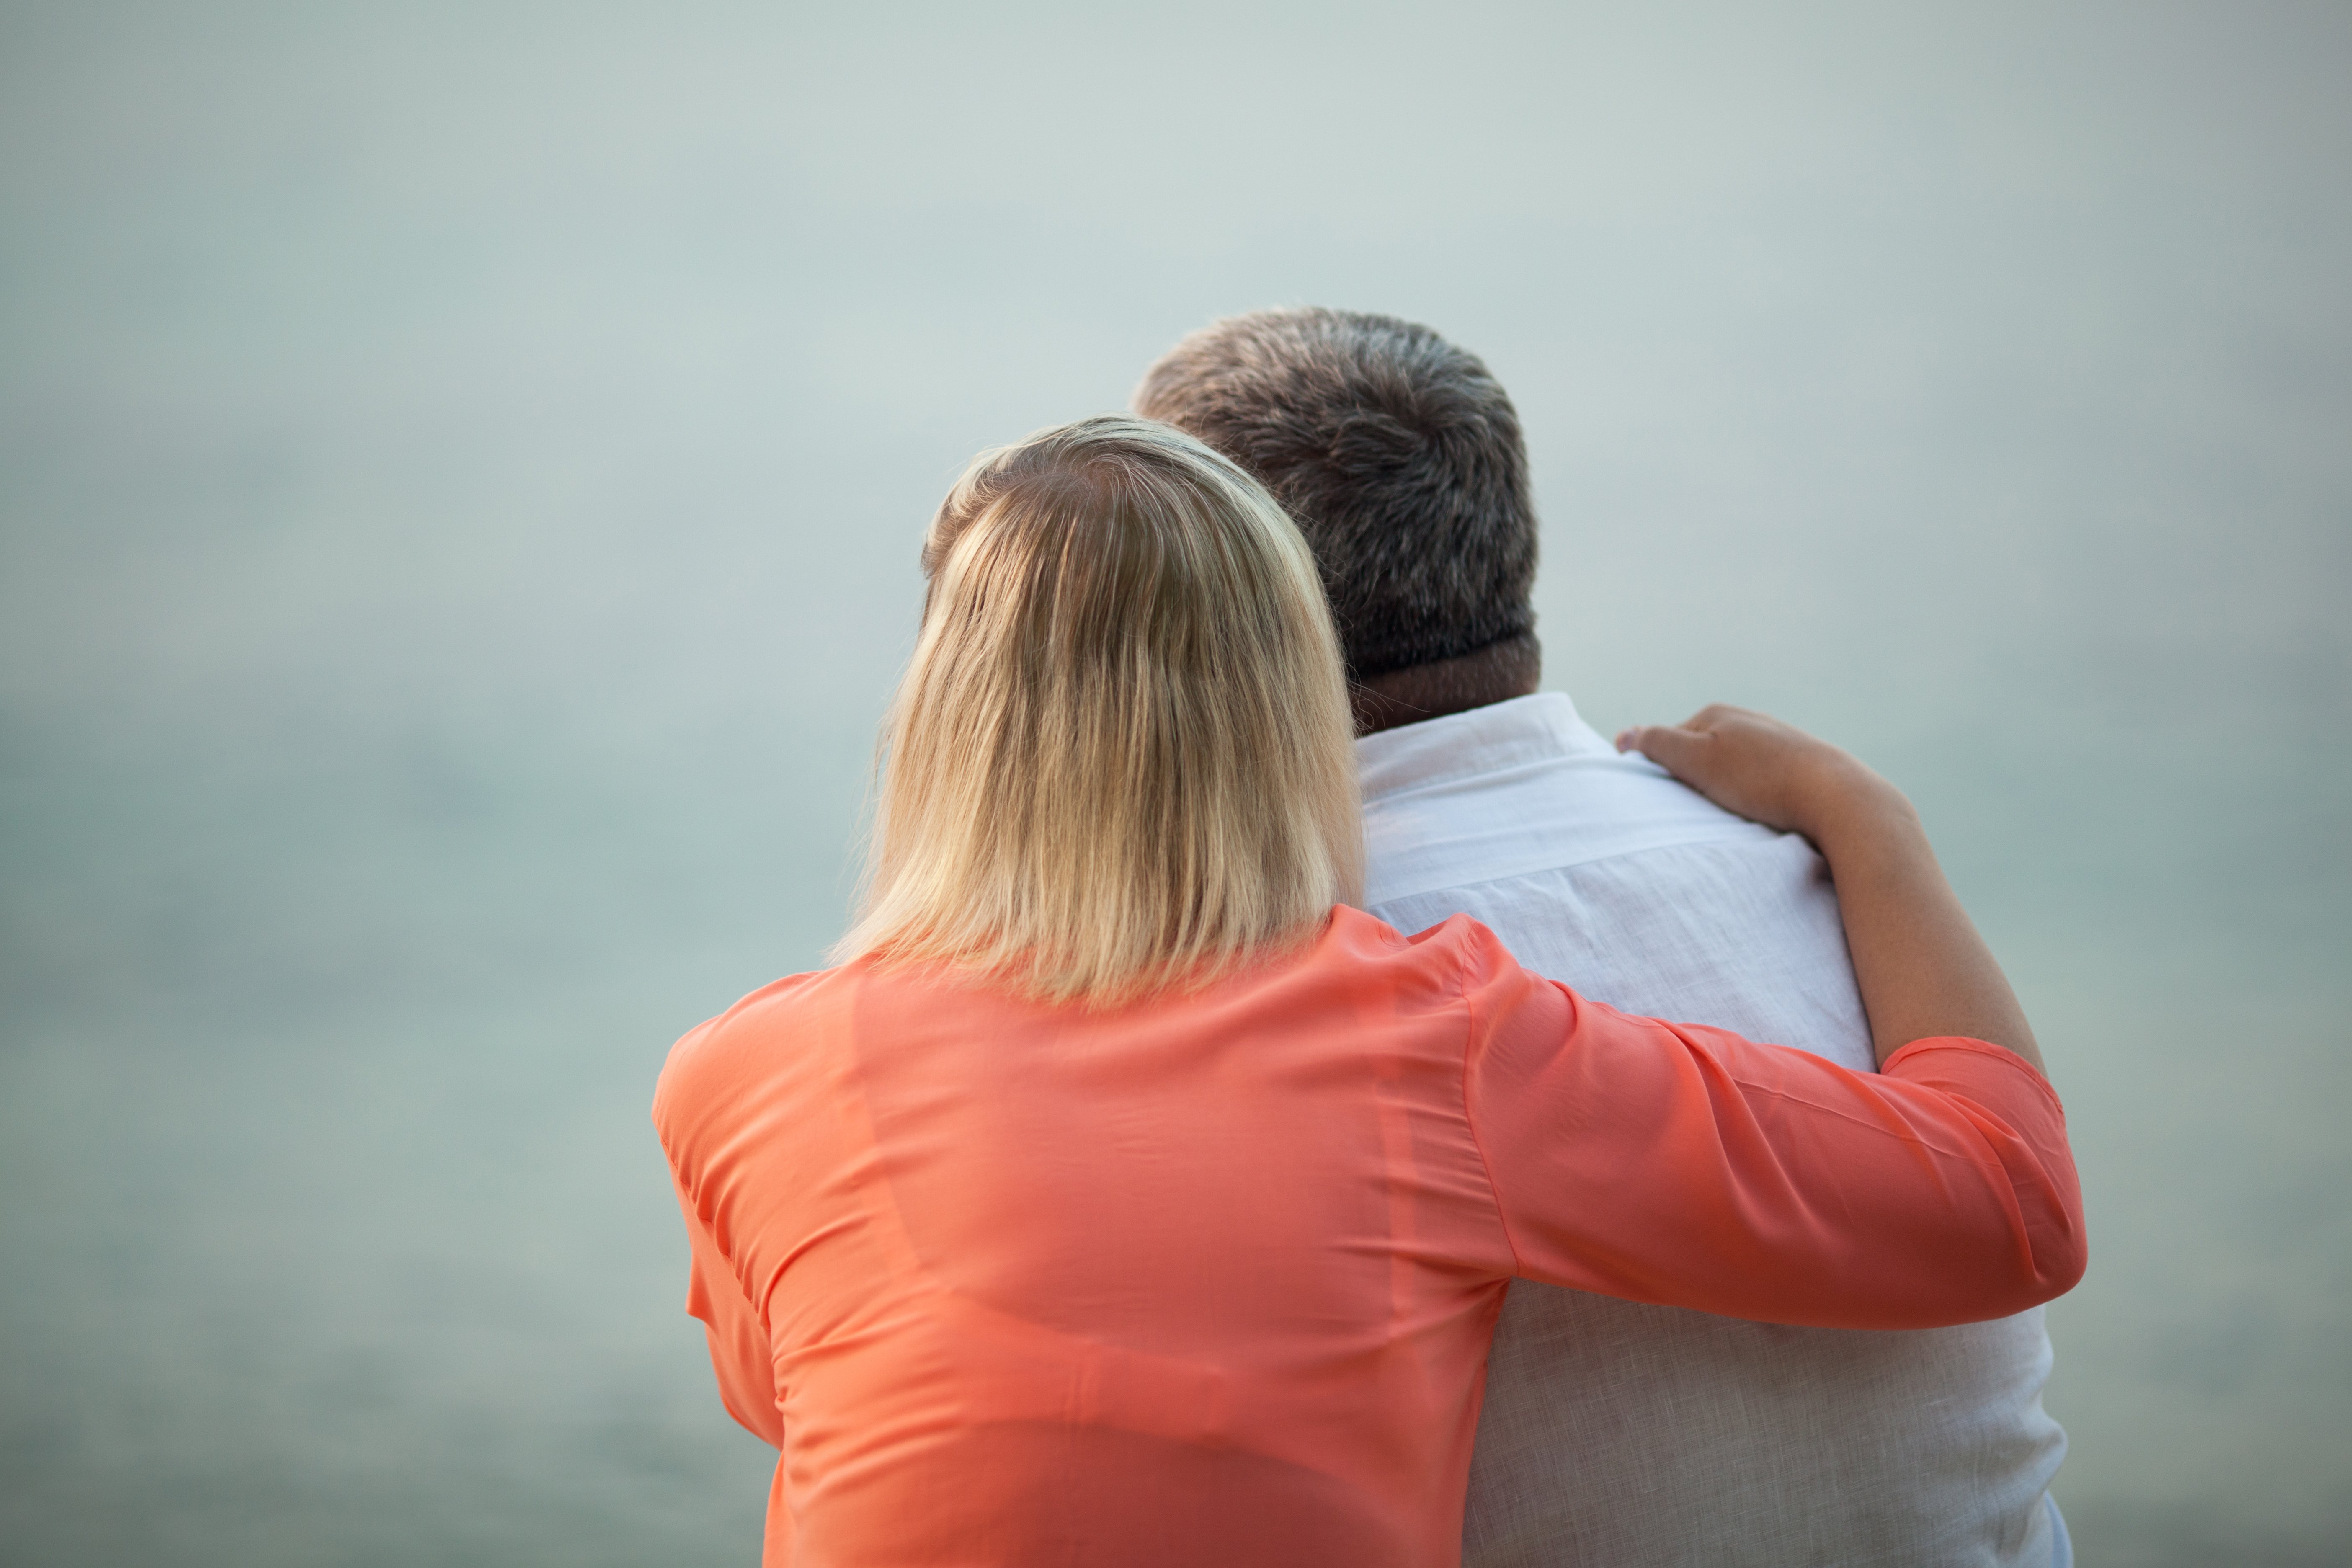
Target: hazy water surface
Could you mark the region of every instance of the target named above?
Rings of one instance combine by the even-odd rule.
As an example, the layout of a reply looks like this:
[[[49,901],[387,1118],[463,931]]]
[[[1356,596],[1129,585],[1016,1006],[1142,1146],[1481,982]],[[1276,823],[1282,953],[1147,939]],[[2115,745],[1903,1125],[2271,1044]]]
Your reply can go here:
[[[2074,1125],[2094,1227],[2091,1278],[2051,1312],[2060,1366],[2048,1400],[2074,1439],[2058,1486],[2087,1563],[2337,1563],[2352,1552],[2351,843],[2345,782],[2352,686],[2352,20],[2332,6],[1666,10],[1558,6],[861,9],[0,7],[0,1561],[48,1564],[721,1563],[752,1560],[769,1455],[722,1415],[682,1300],[683,1247],[644,1108],[669,1040],[766,978],[811,964],[840,922],[873,728],[916,616],[915,540],[947,481],[973,449],[1122,401],[1143,365],[1184,330],[1234,309],[1314,300],[1424,319],[1489,359],[1526,417],[1547,527],[1540,607],[1549,677],[1604,728],[1728,699],[1771,708],[1858,748],[1909,787],[2034,1016]]]

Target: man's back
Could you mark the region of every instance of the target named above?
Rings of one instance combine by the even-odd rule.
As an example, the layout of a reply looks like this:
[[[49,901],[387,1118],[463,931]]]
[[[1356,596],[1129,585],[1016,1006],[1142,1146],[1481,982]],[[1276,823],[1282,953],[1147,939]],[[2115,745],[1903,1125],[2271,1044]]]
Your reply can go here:
[[[1525,1564],[1972,1564],[2042,1568],[2058,1557],[2046,1491],[2065,1437],[2039,1405],[2051,1358],[2041,1313],[1941,1331],[1889,1333],[1784,1328],[1521,1283],[1514,1284],[1493,1347],[1465,1526],[1465,1568]],[[1731,1028],[1872,1071],[1872,1046],[1824,868],[1806,843],[1726,815],[1639,758],[1621,758],[1559,695],[1543,693],[1386,731],[1360,741],[1371,912],[1409,932],[1465,911],[1495,930],[1526,965],[1624,1010]]]

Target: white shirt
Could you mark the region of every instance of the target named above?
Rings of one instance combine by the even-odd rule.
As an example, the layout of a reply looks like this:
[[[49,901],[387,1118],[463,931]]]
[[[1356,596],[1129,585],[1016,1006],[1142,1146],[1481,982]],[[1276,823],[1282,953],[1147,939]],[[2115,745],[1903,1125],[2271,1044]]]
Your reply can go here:
[[[1573,1563],[1610,1568],[1884,1564],[2043,1568],[2057,1550],[2046,1490],[2066,1441],[2040,1403],[2052,1356],[2040,1309],[1998,1322],[1902,1333],[1790,1328],[1634,1303],[1520,1280],[1512,1284],[1492,1350],[1465,1515],[1465,1568]],[[1370,912],[1408,933],[1465,911],[1495,931],[1525,965],[1625,1011],[1718,1026],[1874,1071],[1874,1056],[1826,868],[1806,841],[1727,815],[1640,757],[1623,757],[1580,720],[1568,697],[1547,692],[1379,733],[1360,741]]]

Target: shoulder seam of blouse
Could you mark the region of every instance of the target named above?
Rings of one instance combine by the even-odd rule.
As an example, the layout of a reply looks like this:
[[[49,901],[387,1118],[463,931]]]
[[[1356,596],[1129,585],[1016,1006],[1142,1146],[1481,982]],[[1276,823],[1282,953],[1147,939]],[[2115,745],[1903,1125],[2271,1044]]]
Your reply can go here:
[[[1477,1129],[1470,1102],[1468,1081],[1469,1070],[1468,1053],[1475,1037],[1475,1006],[1470,996],[1466,982],[1466,964],[1461,945],[1455,946],[1457,988],[1466,1011],[1460,1082],[1465,1121],[1485,1174],[1495,1215],[1511,1258],[1514,1278],[1523,1275],[1523,1266],[1498,1187],[1495,1181],[1491,1163]]]

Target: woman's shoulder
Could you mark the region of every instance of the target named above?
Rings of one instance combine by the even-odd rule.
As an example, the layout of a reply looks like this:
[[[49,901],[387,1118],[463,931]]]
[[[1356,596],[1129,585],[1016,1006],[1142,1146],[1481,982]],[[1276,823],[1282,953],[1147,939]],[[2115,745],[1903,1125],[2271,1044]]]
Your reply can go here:
[[[1488,968],[1497,962],[1511,963],[1510,955],[1490,928],[1465,913],[1458,913],[1416,932],[1404,933],[1366,911],[1349,906],[1336,906],[1319,950],[1328,950],[1336,959],[1384,965],[1399,965],[1453,973],[1466,967]]]
[[[1457,914],[1416,932],[1405,933],[1360,909],[1337,905],[1326,928],[1299,968],[1300,978],[1336,986],[1360,1003],[1384,996],[1411,1011],[1457,1005],[1467,992],[1521,973],[1516,962],[1490,929],[1466,914]]]
[[[689,1106],[715,1098],[739,1095],[747,1080],[788,1070],[820,1049],[829,1016],[839,1016],[850,998],[844,970],[835,968],[788,975],[751,992],[724,1011],[688,1030],[672,1045],[656,1086],[655,1116],[664,1126]]]

